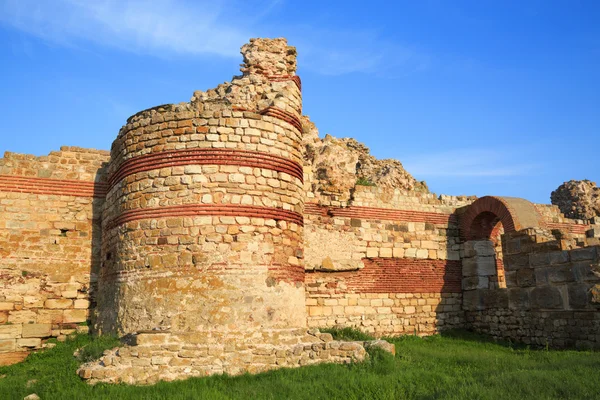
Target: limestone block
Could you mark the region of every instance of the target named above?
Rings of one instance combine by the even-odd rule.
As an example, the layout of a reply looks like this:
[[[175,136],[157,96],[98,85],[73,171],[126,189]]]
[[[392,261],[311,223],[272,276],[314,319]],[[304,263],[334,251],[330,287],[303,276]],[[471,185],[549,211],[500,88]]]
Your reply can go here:
[[[88,314],[88,310],[76,309],[68,309],[70,310],[65,310],[63,316],[63,322],[66,323],[74,323],[85,322],[87,319]]]
[[[20,337],[22,333],[22,324],[15,324],[13,325],[1,325],[0,328],[0,339],[12,339],[18,337]]]
[[[462,265],[463,265],[462,271],[463,277],[474,276],[487,276],[496,275],[496,262],[495,257],[491,256],[468,258],[463,259]]]
[[[367,350],[371,348],[378,348],[390,353],[395,356],[396,354],[396,350],[395,345],[384,340],[374,340],[372,341],[365,341],[363,344],[365,348]]]
[[[62,298],[60,299],[50,299],[46,300],[44,304],[45,308],[54,309],[66,309],[71,307],[73,302],[71,299],[68,299]]]
[[[14,309],[14,303],[12,302],[0,302],[0,311],[9,311]]]
[[[533,309],[558,309],[562,307],[563,303],[561,292],[557,288],[549,286],[542,287],[537,287],[532,290],[531,295],[531,303]]]
[[[89,300],[85,299],[78,299],[74,301],[74,308],[77,309],[85,309],[89,308],[90,302]]]
[[[39,338],[24,338],[22,339],[17,339],[16,343],[17,347],[24,347],[37,348],[41,347],[41,339]]]
[[[22,329],[22,338],[42,338],[51,336],[51,324],[47,323],[48,324],[41,324],[23,324]]]
[[[15,351],[16,349],[16,339],[0,339],[0,353],[11,352]]]

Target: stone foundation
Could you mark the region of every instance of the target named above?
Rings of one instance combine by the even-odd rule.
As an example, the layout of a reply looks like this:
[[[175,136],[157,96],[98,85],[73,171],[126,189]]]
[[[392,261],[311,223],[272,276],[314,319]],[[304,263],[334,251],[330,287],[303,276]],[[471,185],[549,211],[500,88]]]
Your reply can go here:
[[[245,373],[257,373],[283,367],[291,368],[327,362],[332,363],[349,363],[355,361],[363,361],[367,354],[364,346],[377,346],[395,354],[393,346],[384,341],[362,342],[345,342],[333,340],[331,334],[321,333],[316,329],[308,331],[301,329],[292,330],[288,329],[248,333],[201,332],[189,333],[147,332],[136,335],[133,340],[135,344],[106,351],[99,360],[83,365],[78,371],[79,376],[91,383],[106,382],[110,383],[153,384],[160,380],[168,381],[220,374],[238,375]]]

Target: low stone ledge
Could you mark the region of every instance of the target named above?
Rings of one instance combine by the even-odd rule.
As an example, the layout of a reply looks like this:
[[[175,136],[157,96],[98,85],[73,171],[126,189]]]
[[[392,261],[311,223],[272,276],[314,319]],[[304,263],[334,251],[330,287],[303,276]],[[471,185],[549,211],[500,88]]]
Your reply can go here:
[[[317,329],[296,329],[294,330],[274,330],[261,332],[260,339],[249,334],[204,332],[184,333],[146,332],[138,334],[134,346],[127,345],[109,350],[98,360],[82,365],[77,372],[80,377],[92,385],[99,382],[138,384],[153,384],[159,381],[170,381],[225,373],[231,375],[237,375],[245,373],[258,373],[282,367],[290,368],[321,363],[347,363],[363,361],[367,355],[365,347],[378,347],[395,355],[394,345],[381,340],[366,342],[346,342],[334,340],[330,333],[322,333]]]

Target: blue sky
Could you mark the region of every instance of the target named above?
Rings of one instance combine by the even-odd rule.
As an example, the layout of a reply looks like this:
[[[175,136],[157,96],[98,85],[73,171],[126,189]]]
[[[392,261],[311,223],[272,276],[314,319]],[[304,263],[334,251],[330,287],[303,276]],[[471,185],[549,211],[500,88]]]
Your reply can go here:
[[[303,79],[304,112],[314,120],[323,136],[352,137],[368,145],[377,158],[398,158],[417,179],[426,180],[433,192],[447,194],[508,195],[548,204],[550,192],[568,179],[600,180],[600,1],[485,1],[326,1],[161,0],[0,0],[0,105],[4,115],[0,131],[0,153],[6,150],[41,155],[65,145],[107,149],[129,115],[157,104],[189,101],[194,90],[209,89],[239,73],[239,47],[251,37],[285,37],[299,49],[299,74]]]

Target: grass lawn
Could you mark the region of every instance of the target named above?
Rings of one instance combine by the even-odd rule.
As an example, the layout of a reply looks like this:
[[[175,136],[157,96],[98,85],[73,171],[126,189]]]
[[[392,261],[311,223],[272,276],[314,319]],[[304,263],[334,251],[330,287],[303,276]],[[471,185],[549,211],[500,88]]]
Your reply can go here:
[[[89,358],[101,353],[102,349],[114,346],[116,341],[109,338],[94,339],[81,335],[52,349],[31,356],[23,363],[8,367],[0,367],[0,400],[21,399],[32,392],[38,394],[42,400],[57,399],[305,399],[512,399],[600,399],[600,352],[587,352],[532,350],[491,343],[479,336],[463,332],[452,332],[441,336],[419,338],[410,336],[391,340],[396,344],[397,354],[395,358],[383,352],[373,352],[368,362],[350,365],[322,365],[274,371],[253,376],[249,375],[234,377],[218,376],[139,387],[120,385],[87,385],[74,373],[80,361],[72,357],[75,349],[88,344],[80,358]]]

